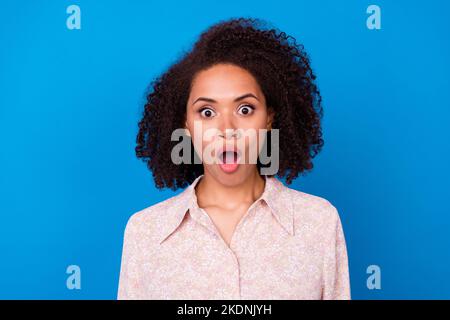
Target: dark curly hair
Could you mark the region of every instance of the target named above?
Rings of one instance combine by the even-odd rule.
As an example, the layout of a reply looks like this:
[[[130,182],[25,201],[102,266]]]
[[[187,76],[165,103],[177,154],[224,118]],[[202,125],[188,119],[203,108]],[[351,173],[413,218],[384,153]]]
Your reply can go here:
[[[219,63],[230,63],[245,69],[255,77],[265,96],[268,108],[275,112],[272,127],[279,129],[279,170],[277,174],[280,178],[286,177],[286,183],[290,184],[299,174],[313,169],[312,158],[319,153],[323,145],[321,126],[322,110],[320,93],[314,81],[316,77],[311,69],[309,56],[305,53],[303,45],[297,44],[295,38],[273,28],[265,28],[266,22],[258,19],[240,18],[220,22],[211,27],[203,33],[190,51],[184,53],[162,76],[151,82],[137,136],[136,156],[146,162],[153,175],[157,188],[169,188],[173,190],[186,187],[205,171],[202,164],[175,164],[170,160],[172,148],[179,142],[171,140],[171,134],[175,129],[184,127],[186,112],[186,105],[190,92],[192,80],[197,73]],[[270,133],[267,138],[270,142]]]

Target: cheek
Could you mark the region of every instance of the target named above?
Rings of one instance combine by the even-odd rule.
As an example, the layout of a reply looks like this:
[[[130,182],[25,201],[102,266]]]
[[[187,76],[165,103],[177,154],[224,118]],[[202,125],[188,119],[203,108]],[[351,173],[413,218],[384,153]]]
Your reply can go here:
[[[267,134],[266,135],[265,126],[261,128],[255,129],[255,134],[250,135],[247,139],[246,143],[248,151],[252,150],[258,154],[259,154],[264,144],[265,139]]]
[[[264,115],[260,117],[255,121],[254,126],[254,127],[256,131],[256,138],[251,142],[255,145],[255,149],[256,147],[259,153],[264,144],[267,134],[267,127],[268,119],[267,114],[264,114]]]
[[[243,138],[245,139],[245,146],[247,154],[254,154],[256,151],[256,155],[258,155],[264,145],[264,142],[266,138],[267,132],[267,118],[263,117],[255,118],[251,121],[247,121],[241,125],[246,133]]]
[[[203,152],[208,146],[214,144],[218,138],[218,134],[217,127],[213,123],[213,121],[204,121],[196,119],[195,120],[188,122],[188,126],[191,136],[192,142],[197,153]]]
[[[248,117],[240,118],[239,122],[237,125],[242,128],[247,129],[253,129],[257,130],[262,128],[266,128],[267,123],[268,119],[267,113],[262,111],[257,111],[252,116]]]

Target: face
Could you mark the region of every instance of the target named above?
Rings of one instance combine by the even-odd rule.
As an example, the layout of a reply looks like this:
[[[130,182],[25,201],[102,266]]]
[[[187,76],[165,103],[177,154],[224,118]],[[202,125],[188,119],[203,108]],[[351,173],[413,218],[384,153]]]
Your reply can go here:
[[[256,158],[264,142],[264,137],[260,135],[260,129],[270,129],[273,117],[266,104],[265,98],[259,85],[254,77],[247,70],[231,64],[218,64],[198,73],[193,80],[190,94],[186,108],[186,128],[191,136],[197,154],[202,156],[205,175],[209,175],[224,185],[231,186],[240,184],[257,171]]]

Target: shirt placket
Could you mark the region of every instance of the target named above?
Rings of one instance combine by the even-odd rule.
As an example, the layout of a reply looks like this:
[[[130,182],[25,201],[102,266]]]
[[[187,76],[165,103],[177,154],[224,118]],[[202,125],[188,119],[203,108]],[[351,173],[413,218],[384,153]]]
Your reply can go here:
[[[224,296],[233,299],[241,299],[242,295],[240,267],[239,257],[239,253],[241,250],[241,242],[245,240],[248,237],[243,236],[242,231],[246,226],[251,218],[255,215],[257,208],[260,204],[260,199],[253,203],[238,223],[230,241],[230,246],[228,246],[209,216],[205,210],[199,207],[194,205],[193,215],[197,221],[214,234],[214,238],[221,243],[220,245],[224,251],[224,254],[232,259],[233,263],[233,278],[235,278],[236,284],[236,288],[229,290],[224,290]]]
[[[221,250],[227,260],[231,258],[231,263],[226,263],[222,266],[225,268],[232,268],[228,269],[222,270],[227,276],[232,277],[226,282],[230,286],[222,288],[221,299],[240,299],[239,284],[239,263],[237,258],[234,252],[228,247],[210,218],[206,211],[199,207],[194,204],[189,208],[191,216],[196,223],[207,229],[216,241],[220,250]]]

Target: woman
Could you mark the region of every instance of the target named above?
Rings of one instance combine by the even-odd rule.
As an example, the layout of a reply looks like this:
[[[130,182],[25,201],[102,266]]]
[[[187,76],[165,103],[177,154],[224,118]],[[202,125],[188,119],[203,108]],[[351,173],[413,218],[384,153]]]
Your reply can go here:
[[[202,34],[190,52],[186,53],[153,83],[139,127],[136,155],[145,160],[158,188],[187,188],[177,195],[140,211],[131,216],[126,226],[118,293],[118,299],[350,299],[350,293],[346,245],[338,212],[330,202],[322,198],[289,188],[275,177],[285,178],[288,185],[300,174],[313,169],[312,159],[323,147],[320,120],[322,116],[321,97],[307,55],[292,37],[273,29],[264,28],[261,21],[241,18],[218,23]],[[189,148],[177,153],[179,142],[172,138],[175,131],[181,128],[190,139]],[[252,150],[256,150],[259,156],[270,140],[271,163],[262,163],[262,156],[251,162]],[[242,135],[246,131],[263,132],[268,135]],[[277,172],[270,172],[269,168],[275,163]]]

